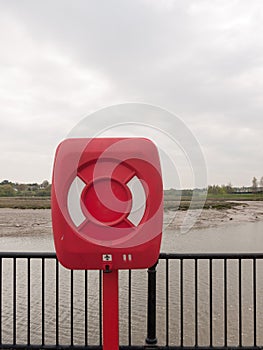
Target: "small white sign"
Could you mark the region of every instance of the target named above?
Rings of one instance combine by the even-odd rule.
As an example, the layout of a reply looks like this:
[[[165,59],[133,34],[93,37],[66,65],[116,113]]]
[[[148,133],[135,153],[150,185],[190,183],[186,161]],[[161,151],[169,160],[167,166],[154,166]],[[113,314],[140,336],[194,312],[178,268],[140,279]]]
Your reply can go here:
[[[102,260],[107,262],[112,261],[112,255],[110,254],[103,254],[102,256]]]

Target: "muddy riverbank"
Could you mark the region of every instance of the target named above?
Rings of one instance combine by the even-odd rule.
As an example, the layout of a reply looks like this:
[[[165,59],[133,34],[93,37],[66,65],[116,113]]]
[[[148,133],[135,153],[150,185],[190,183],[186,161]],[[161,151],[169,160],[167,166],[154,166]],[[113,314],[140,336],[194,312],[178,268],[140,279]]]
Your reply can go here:
[[[165,211],[164,216],[164,230],[179,230],[183,227],[189,225],[189,221],[193,229],[215,227],[230,224],[263,221],[263,201],[251,201],[249,202],[244,202],[241,206],[240,204],[229,209],[218,210],[214,209],[180,211]],[[7,236],[21,236],[52,235],[51,211],[48,209],[43,210],[39,209],[27,209],[23,210],[19,209],[0,208],[0,237]]]

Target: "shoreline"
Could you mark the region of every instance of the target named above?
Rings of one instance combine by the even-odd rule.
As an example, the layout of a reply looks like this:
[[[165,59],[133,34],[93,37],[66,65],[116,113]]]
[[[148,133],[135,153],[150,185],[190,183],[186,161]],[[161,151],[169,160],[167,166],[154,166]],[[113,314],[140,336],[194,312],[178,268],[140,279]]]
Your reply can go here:
[[[252,222],[263,221],[263,201],[250,201],[234,206],[230,209],[204,209],[200,209],[169,211],[164,211],[164,220],[163,231],[184,231],[191,228],[194,229],[201,229],[217,227],[225,225],[230,225]],[[16,236],[19,235],[52,235],[51,210],[35,209],[22,209],[0,208],[0,237],[8,235]]]
[[[239,224],[251,222],[263,221],[263,201],[245,201],[232,206],[230,209],[206,209],[200,210],[196,209],[184,211],[179,210],[175,212],[171,211],[166,212],[166,216],[165,229],[170,231],[171,230],[180,230],[189,227],[189,221],[192,229],[200,229],[207,228],[216,227],[228,224]]]

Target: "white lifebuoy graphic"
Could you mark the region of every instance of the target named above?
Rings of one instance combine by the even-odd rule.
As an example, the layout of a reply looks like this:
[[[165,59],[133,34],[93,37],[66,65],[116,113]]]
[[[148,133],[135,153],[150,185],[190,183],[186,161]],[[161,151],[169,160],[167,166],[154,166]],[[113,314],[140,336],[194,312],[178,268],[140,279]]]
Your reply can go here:
[[[134,226],[138,226],[142,219],[144,215],[146,207],[146,196],[144,188],[141,182],[137,176],[134,176],[127,184],[128,187],[132,195],[132,207],[130,213],[127,218]]]
[[[146,208],[146,195],[144,187],[140,179],[135,175],[126,184],[131,194],[131,209],[129,214],[126,219],[134,226],[138,226],[143,218]],[[72,182],[69,188],[67,199],[67,206],[69,215],[72,221],[77,228],[88,219],[84,214],[81,205],[81,196],[84,189],[87,185],[80,177],[76,176]]]
[[[69,189],[67,199],[67,205],[69,214],[72,220],[76,227],[79,227],[86,219],[82,211],[81,204],[81,194],[86,185],[87,184],[83,181],[77,176],[76,176],[72,182]]]

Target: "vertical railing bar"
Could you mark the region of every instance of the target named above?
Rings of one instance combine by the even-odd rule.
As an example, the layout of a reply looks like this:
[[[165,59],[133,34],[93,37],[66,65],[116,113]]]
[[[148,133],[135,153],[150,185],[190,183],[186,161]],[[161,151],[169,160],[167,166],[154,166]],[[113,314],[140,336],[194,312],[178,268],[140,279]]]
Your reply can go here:
[[[84,318],[85,326],[85,336],[84,334],[85,340],[85,347],[87,347],[88,343],[88,272],[89,271],[85,270],[85,292],[84,307],[85,313]]]
[[[257,345],[257,275],[256,277],[257,273],[256,258],[253,258],[253,305],[254,323],[254,347],[258,346]]]
[[[31,342],[31,303],[31,286],[30,288],[31,282],[31,260],[29,257],[27,260],[27,345],[29,346]]]
[[[2,343],[2,270],[3,272],[2,265],[2,257],[0,257],[0,346]]]
[[[169,259],[166,259],[166,345],[168,348],[169,342]]]
[[[74,315],[73,317],[74,311],[74,278],[73,271],[75,270],[71,270],[70,273],[70,298],[71,302],[70,315],[70,319],[71,337],[71,346],[73,346],[74,342]]]
[[[100,270],[99,273],[99,343],[101,347],[102,345],[102,270]]]
[[[158,260],[156,263],[147,270],[148,278],[148,288],[147,305],[148,303],[147,310],[147,338],[145,339],[146,343],[147,344],[152,345],[157,344],[158,338],[157,340],[156,333],[156,269],[158,262]]]
[[[13,259],[13,345],[16,345],[16,263],[17,261],[15,256]]]
[[[240,258],[238,259],[239,263],[239,346],[242,347],[242,259]]]
[[[42,263],[41,267],[42,277],[42,296],[41,294],[42,302],[42,346],[46,345],[45,344],[45,257],[42,257]]]
[[[56,346],[60,345],[59,344],[59,263],[57,259],[56,260]]]
[[[227,305],[227,269],[227,260],[225,257],[224,262],[224,346],[227,347],[228,341],[227,336],[228,338],[228,327],[227,312],[228,314]]]
[[[210,300],[210,347],[214,346],[213,345],[213,275],[213,260],[211,257],[209,260],[209,276]]]
[[[183,297],[184,288],[183,281],[183,258],[181,258],[180,261],[180,293],[181,313],[180,317],[181,327],[181,347],[183,347],[184,339],[184,326],[183,303],[184,302]]]
[[[131,321],[132,303],[132,292],[131,275],[131,270],[128,270],[128,345],[131,346],[132,340],[132,334]]]
[[[197,348],[198,344],[198,260],[199,259],[195,258],[195,345]]]

